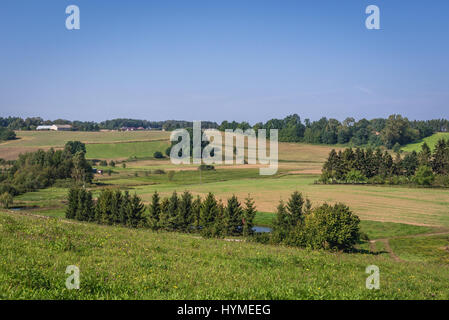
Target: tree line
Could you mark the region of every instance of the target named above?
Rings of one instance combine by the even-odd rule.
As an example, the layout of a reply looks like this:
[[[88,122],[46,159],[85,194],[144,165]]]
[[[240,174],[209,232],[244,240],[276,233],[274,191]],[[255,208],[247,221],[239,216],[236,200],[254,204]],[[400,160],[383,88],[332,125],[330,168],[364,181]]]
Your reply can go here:
[[[279,129],[279,142],[303,142],[317,144],[350,144],[354,146],[361,146],[368,145],[373,147],[384,146],[390,149],[397,145],[403,145],[431,135],[436,132],[449,132],[449,120],[439,119],[420,121],[416,120],[411,121],[400,115],[392,115],[387,118],[363,119],[357,121],[353,118],[349,117],[342,121],[324,117],[316,121],[305,119],[303,123],[299,115],[294,114],[281,119],[272,119],[264,123],[260,122],[252,125],[247,122],[224,121],[220,124],[209,121],[202,122],[203,129],[217,129],[223,131],[227,129],[255,129],[266,129],[268,135],[270,129]],[[0,127],[8,128],[14,130],[33,130],[39,125],[62,124],[72,124],[73,130],[86,131],[97,131],[101,129],[118,130],[124,127],[141,127],[147,129],[156,129],[169,131],[182,128],[192,128],[192,122],[188,121],[169,120],[165,121],[153,121],[133,119],[113,119],[98,123],[94,122],[72,121],[61,119],[51,121],[36,117],[23,119],[18,117],[0,118]]]
[[[66,218],[82,221],[96,222],[101,224],[148,228],[154,230],[174,231],[188,233],[198,233],[205,237],[244,236],[253,241],[264,243],[281,244],[318,249],[332,249],[345,250],[350,249],[360,240],[361,236],[359,225],[360,221],[358,217],[352,213],[348,207],[343,204],[330,205],[326,204],[313,208],[310,201],[298,192],[294,192],[286,204],[281,200],[273,222],[273,231],[269,233],[254,233],[254,221],[256,214],[256,208],[253,199],[248,195],[242,206],[235,194],[226,200],[226,204],[216,199],[213,193],[208,193],[204,199],[193,197],[191,193],[187,191],[179,195],[174,191],[170,197],[163,198],[155,191],[147,210],[138,195],[131,196],[125,191],[107,189],[102,191],[95,202],[92,197],[92,193],[83,188],[75,187],[69,190]]]
[[[134,227],[144,226],[146,224],[145,207],[140,198],[136,195],[131,196],[128,191],[122,192],[118,190],[115,191],[108,189],[103,190],[95,203],[93,199],[92,192],[80,187],[73,187],[69,189],[68,198],[68,206],[66,212],[66,218],[81,221],[96,222],[102,224],[111,225],[116,224]]]
[[[128,128],[132,127],[136,128],[140,127],[147,129],[165,130],[169,131],[182,128],[192,127],[193,123],[188,121],[169,120],[163,121],[152,121],[133,119],[125,119],[121,118],[103,121],[98,123],[93,121],[72,121],[64,119],[46,120],[40,117],[30,117],[26,118],[14,117],[8,117],[6,118],[0,117],[0,127],[12,130],[34,130],[41,125],[63,125],[65,124],[72,125],[72,130],[77,131],[98,131],[102,129],[111,130],[119,130],[124,127]],[[206,121],[202,123],[204,128],[218,128],[218,123]]]
[[[52,148],[47,151],[40,150],[19,155],[18,159],[12,162],[11,167],[0,170],[0,194],[7,193],[13,196],[27,192],[49,187],[59,180],[69,179],[79,184],[91,183],[93,177],[91,164],[85,159],[85,145],[77,141],[71,141],[66,143],[64,150],[55,150]]]
[[[305,119],[303,123],[298,115],[294,114],[281,119],[272,119],[264,123],[258,123],[251,127],[247,122],[238,123],[223,121],[219,127],[220,130],[231,129],[240,129],[244,130],[249,128],[258,129],[266,129],[268,134],[270,129],[279,129],[279,141],[284,142],[303,142],[315,144],[350,144],[356,146],[362,146],[367,145],[375,147],[380,146],[384,146],[390,149],[396,145],[403,145],[423,138],[431,135],[436,132],[449,131],[449,121],[444,119],[424,121],[410,121],[406,118],[399,115],[391,115],[387,119],[379,118],[370,120],[364,119],[357,121],[353,118],[349,117],[341,122],[335,119],[328,119],[324,117],[317,121],[312,121]]]
[[[65,218],[111,225],[123,225],[131,227],[145,227],[155,230],[190,232],[197,232],[206,237],[216,237],[246,235],[253,235],[253,222],[256,212],[253,200],[248,196],[243,207],[235,195],[229,198],[226,207],[221,201],[217,201],[214,195],[210,192],[203,201],[199,196],[195,198],[187,191],[180,195],[175,192],[169,197],[162,199],[156,191],[153,195],[147,211],[140,197],[136,195],[130,196],[129,192],[125,191],[105,189],[100,194],[98,198],[94,203],[91,191],[78,187],[72,187],[68,194],[68,205]]]
[[[375,151],[369,147],[366,150],[359,148],[354,149],[350,148],[338,152],[332,150],[323,166],[320,181],[324,183],[367,183],[380,184],[384,183],[393,184],[397,184],[414,183],[420,185],[449,186],[449,140],[440,139],[437,143],[433,152],[426,143],[422,144],[420,152],[407,153],[403,158],[399,152],[393,159],[388,151],[382,151],[379,147]]]

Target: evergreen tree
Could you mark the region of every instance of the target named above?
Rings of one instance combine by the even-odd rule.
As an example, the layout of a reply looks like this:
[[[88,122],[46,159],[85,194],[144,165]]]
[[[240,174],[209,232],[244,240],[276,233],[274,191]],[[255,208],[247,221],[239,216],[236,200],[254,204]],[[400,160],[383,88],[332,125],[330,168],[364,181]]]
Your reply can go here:
[[[394,162],[393,161],[392,171],[394,175],[403,175],[402,159],[400,154],[398,153],[396,153],[396,156]]]
[[[428,166],[428,168],[431,164],[432,154],[431,150],[427,144],[427,143],[424,142],[421,147],[421,150],[418,155],[419,165],[422,166]]]
[[[192,200],[193,198],[191,194],[187,191],[185,191],[182,195],[180,200],[178,213],[179,215],[178,222],[179,220],[179,228],[183,231],[189,231],[191,226],[193,222],[193,205]]]
[[[433,171],[437,174],[445,175],[449,173],[449,141],[446,143],[445,139],[440,139],[437,143],[435,147],[435,150],[433,156],[432,167]]]
[[[288,214],[287,219],[288,224],[292,227],[293,227],[299,224],[303,219],[303,211],[304,199],[301,193],[300,193],[296,191],[291,195],[286,207]]]
[[[169,199],[168,214],[168,229],[171,230],[176,230],[180,227],[181,221],[180,222],[179,208],[180,200],[175,190],[172,195]]]
[[[226,208],[224,211],[225,216],[224,217],[224,221],[225,231],[227,235],[237,235],[241,232],[243,213],[241,206],[236,196],[234,195],[228,199]]]
[[[161,211],[159,223],[160,228],[167,230],[169,229],[169,215],[170,217],[169,210],[169,199],[165,198],[164,198],[161,203]]]
[[[121,197],[121,205],[119,209],[119,214],[118,219],[119,223],[124,225],[128,225],[128,220],[132,209],[131,204],[131,197],[128,191],[124,191],[126,192]]]
[[[210,228],[209,227],[210,231],[206,230],[207,235],[213,237],[222,237],[227,234],[226,229],[225,221],[226,209],[221,199],[217,202],[217,214],[215,218],[215,220]]]
[[[409,177],[414,175],[417,168],[418,168],[419,164],[418,155],[415,150],[411,153],[406,155],[403,160],[402,162],[402,166],[405,171],[405,175],[409,176]]]
[[[69,219],[75,219],[76,214],[78,209],[78,196],[79,190],[80,189],[73,187],[69,189],[68,198],[68,206],[66,210],[66,218]]]
[[[159,225],[161,213],[161,207],[159,194],[155,191],[152,197],[152,201],[149,208],[149,224],[152,229],[156,229],[159,228]]]
[[[200,222],[201,214],[202,202],[200,197],[198,195],[197,198],[193,201],[192,208],[193,221],[193,225],[196,230],[198,230],[201,224]]]
[[[113,224],[114,220],[112,214],[112,209],[111,211],[112,205],[113,191],[112,191],[108,189],[104,189],[100,194],[97,200],[96,212],[95,219],[98,223],[110,225]]]
[[[121,213],[122,201],[122,194],[120,190],[116,190],[112,195],[111,202],[111,209],[110,207],[112,217],[112,221],[117,224],[121,223],[123,219],[121,217],[122,211]]]
[[[131,199],[129,213],[127,221],[127,225],[131,227],[135,228],[144,224],[145,217],[144,215],[145,209],[145,205],[142,203],[141,198],[134,194]]]
[[[272,234],[274,242],[277,243],[284,241],[287,236],[290,229],[290,226],[288,216],[284,202],[281,200],[277,208],[276,216],[274,220],[273,221],[273,225]]]
[[[245,207],[243,213],[243,235],[246,236],[252,235],[254,233],[253,229],[254,225],[254,219],[256,215],[256,208],[254,202],[254,200],[248,194],[248,196],[245,200]]]
[[[218,205],[214,195],[212,193],[208,193],[207,197],[205,199],[202,204],[200,214],[200,223],[202,230],[206,230],[210,229],[213,225],[215,221],[218,214]]]
[[[86,209],[87,201],[87,193],[84,188],[80,188],[78,192],[78,207],[75,215],[75,219],[79,221],[85,221],[88,219],[87,208]]]

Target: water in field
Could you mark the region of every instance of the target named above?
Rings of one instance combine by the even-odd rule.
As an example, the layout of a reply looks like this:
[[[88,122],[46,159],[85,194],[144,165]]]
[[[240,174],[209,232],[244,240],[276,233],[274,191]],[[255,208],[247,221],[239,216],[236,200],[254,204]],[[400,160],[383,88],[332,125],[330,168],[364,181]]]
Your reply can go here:
[[[257,233],[268,233],[272,231],[272,229],[268,227],[256,226],[254,228],[253,226],[253,231]]]

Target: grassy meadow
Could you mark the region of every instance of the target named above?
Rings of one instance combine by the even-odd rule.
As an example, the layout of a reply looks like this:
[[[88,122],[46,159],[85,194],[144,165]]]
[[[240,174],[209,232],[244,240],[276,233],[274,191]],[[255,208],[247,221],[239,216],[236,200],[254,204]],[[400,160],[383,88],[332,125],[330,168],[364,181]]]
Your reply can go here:
[[[68,223],[64,220],[27,217],[0,212],[0,298],[17,299],[449,299],[447,288],[448,266],[437,263],[396,262],[381,252],[364,252],[347,254],[305,250],[287,247],[199,238],[194,235],[148,231],[81,223]],[[373,263],[381,269],[381,290],[366,290],[365,285],[366,277],[365,268]],[[65,289],[66,269],[70,264],[80,267],[80,290],[69,290]]]
[[[440,133],[436,133],[431,136],[425,138],[418,142],[409,144],[401,148],[402,151],[409,152],[415,151],[418,152],[421,150],[421,145],[426,142],[432,151],[439,140],[442,139],[448,140],[449,138],[449,132],[438,132]]]
[[[187,190],[196,195],[204,196],[210,191],[223,200],[235,193],[242,202],[249,193],[254,198],[257,208],[256,225],[270,227],[279,201],[286,200],[293,191],[303,192],[314,204],[344,202],[361,218],[361,230],[370,238],[361,242],[354,253],[334,253],[252,243],[201,238],[196,235],[138,230],[69,221],[65,219],[67,187],[62,185],[20,195],[14,199],[15,210],[0,210],[0,299],[300,299],[448,299],[447,280],[449,273],[449,189],[396,186],[332,185],[316,184],[323,164],[332,147],[290,143],[279,143],[279,172],[273,176],[259,176],[259,165],[216,165],[216,170],[199,172],[195,165],[175,166],[166,159],[152,159],[153,153],[167,149],[169,133],[158,131],[139,132],[17,132],[20,139],[0,145],[0,158],[14,158],[21,152],[53,147],[61,148],[67,140],[80,140],[86,143],[88,159],[123,160],[136,157],[133,161],[126,161],[126,167],[96,167],[112,170],[111,174],[96,174],[91,188],[95,198],[102,188],[121,188],[137,194],[148,204],[155,190],[163,196]],[[81,269],[81,291],[65,290],[65,267],[76,264]],[[381,289],[372,291],[365,288],[365,267],[373,264],[379,266],[381,273]]]

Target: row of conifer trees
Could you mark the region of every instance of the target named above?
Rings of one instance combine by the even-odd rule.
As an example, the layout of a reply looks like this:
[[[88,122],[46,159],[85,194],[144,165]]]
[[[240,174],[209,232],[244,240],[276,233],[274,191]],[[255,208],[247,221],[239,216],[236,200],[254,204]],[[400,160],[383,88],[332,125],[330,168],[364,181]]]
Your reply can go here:
[[[111,225],[123,225],[131,227],[148,227],[154,230],[160,230],[190,232],[199,232],[206,236],[214,237],[240,235],[252,235],[254,226],[253,221],[256,214],[254,202],[250,196],[246,198],[243,206],[235,195],[228,199],[226,205],[216,199],[212,193],[208,194],[203,201],[198,195],[195,199],[190,192],[186,191],[180,195],[175,192],[168,198],[161,199],[160,195],[156,192],[152,195],[152,200],[147,211],[140,197],[136,195],[131,196],[128,191],[106,189],[101,192],[97,200],[93,201],[92,192],[82,188],[74,187],[69,190],[68,199],[68,205],[65,218]]]
[[[256,210],[254,202],[250,196],[247,197],[243,207],[235,195],[228,199],[226,205],[216,199],[214,195],[210,192],[203,201],[198,195],[195,199],[187,190],[180,197],[175,191],[169,198],[161,199],[157,192],[154,193],[149,208],[149,227],[153,229],[160,229],[174,231],[192,232],[199,231],[205,236],[214,236],[251,235],[253,232],[253,221],[256,214]]]
[[[418,178],[427,177],[430,185],[435,178],[439,176],[444,178],[449,176],[449,142],[442,139],[437,143],[433,152],[426,143],[423,144],[420,151],[408,153],[402,158],[398,152],[394,159],[387,150],[383,152],[380,148],[375,151],[369,148],[365,150],[360,148],[354,149],[348,148],[343,151],[331,151],[323,167],[320,180],[325,183],[334,182],[370,182],[377,183],[387,181],[393,177],[405,177],[412,181],[421,179],[412,179],[413,177]]]
[[[131,196],[128,191],[122,192],[119,190],[104,189],[100,194],[97,201],[93,201],[92,192],[82,188],[74,187],[69,190],[68,199],[68,206],[66,212],[66,218],[84,221],[95,222],[108,225],[117,224],[125,225],[131,227],[144,226],[146,222],[145,207],[140,198],[136,195]]]
[[[253,199],[249,196],[245,199],[243,206],[235,195],[229,198],[225,205],[210,192],[203,200],[198,195],[195,199],[190,192],[186,191],[179,196],[175,191],[170,197],[162,199],[156,191],[147,210],[138,195],[131,196],[127,191],[105,189],[100,194],[97,200],[93,200],[91,192],[83,188],[72,188],[69,192],[68,199],[69,203],[66,213],[67,218],[110,225],[125,225],[129,227],[146,227],[155,230],[160,230],[186,232],[197,232],[206,237],[240,236],[249,236],[254,234],[254,221],[256,210]],[[284,244],[302,247],[347,249],[352,247],[360,240],[359,218],[351,212],[349,208],[343,204],[337,204],[333,206],[326,204],[313,208],[310,201],[298,192],[293,192],[287,203],[280,201],[273,223],[273,229],[271,234],[258,235],[254,237],[255,241],[276,244]]]

